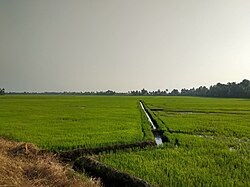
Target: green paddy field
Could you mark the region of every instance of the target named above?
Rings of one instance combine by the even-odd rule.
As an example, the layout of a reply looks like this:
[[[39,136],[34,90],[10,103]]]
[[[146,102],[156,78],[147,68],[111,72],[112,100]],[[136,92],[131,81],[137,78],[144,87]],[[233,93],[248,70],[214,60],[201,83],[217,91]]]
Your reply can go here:
[[[155,186],[250,186],[250,99],[220,99],[214,98],[155,96],[139,97],[125,96],[23,96],[5,95],[0,97],[0,136],[15,140],[31,142],[44,149],[55,150],[66,150],[78,148],[89,148],[120,144],[134,143],[154,139],[150,130],[150,126],[139,104],[139,100],[142,100],[151,115],[157,123],[159,129],[163,131],[168,141],[162,145],[148,148],[123,151],[118,151],[114,153],[103,153],[92,157],[110,166],[143,179]]]
[[[20,141],[26,141],[34,143],[40,147],[52,150],[64,150],[76,148],[89,148],[119,144],[132,143],[145,140],[152,139],[152,134],[142,133],[145,131],[144,126],[150,131],[150,127],[146,121],[142,123],[146,119],[139,106],[138,98],[128,97],[111,97],[91,96],[87,97],[71,96],[0,96],[0,135],[9,138]]]
[[[151,114],[158,123],[160,128],[165,130],[165,135],[169,141],[163,145],[156,148],[150,148],[146,150],[139,150],[131,152],[120,152],[111,154],[99,155],[96,159],[120,170],[128,172],[145,180],[156,186],[250,186],[250,100],[246,99],[220,99],[208,98],[186,97],[148,97],[143,100]]]

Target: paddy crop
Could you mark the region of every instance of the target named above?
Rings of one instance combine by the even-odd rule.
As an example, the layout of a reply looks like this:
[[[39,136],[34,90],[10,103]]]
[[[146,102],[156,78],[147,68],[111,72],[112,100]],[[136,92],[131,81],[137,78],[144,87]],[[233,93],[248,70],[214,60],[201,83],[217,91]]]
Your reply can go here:
[[[177,132],[200,135],[205,134],[232,136],[239,138],[246,137],[250,137],[250,100],[244,99],[225,99],[209,98],[187,97],[157,97],[155,98],[145,98],[144,101],[152,114],[159,124],[161,128],[171,132]]]
[[[154,148],[149,148],[145,150],[130,151],[107,154],[96,156],[97,159],[111,166],[123,171],[128,172],[149,182],[156,186],[250,186],[250,110],[250,100],[236,99],[220,99],[187,97],[144,97],[143,100],[147,108],[161,129],[165,130],[165,134],[169,141],[162,146]]]
[[[134,97],[62,96],[0,96],[0,136],[8,137],[15,140],[32,142],[40,147],[52,150],[63,150],[81,147],[88,148],[119,144],[133,143],[153,139],[149,122],[140,107],[139,100],[143,100],[145,106],[159,129],[163,130],[168,141],[161,146],[148,148],[143,150],[139,149],[113,152],[96,155],[94,157],[105,164],[143,179],[156,186],[250,186],[250,100],[244,99],[224,99],[189,97]]]
[[[99,155],[98,159],[106,164],[115,168],[129,173],[145,180],[156,186],[250,186],[250,175],[249,150],[250,142],[243,142],[239,143],[237,140],[220,138],[211,139],[211,138],[195,137],[191,135],[176,135],[180,143],[178,147],[170,147],[166,145],[156,148],[150,148],[146,150],[142,150],[126,152],[119,152],[103,155]]]
[[[130,97],[118,97],[68,96],[6,96],[0,96],[0,135],[12,139],[34,143],[40,147],[52,150],[63,150],[81,147],[90,148],[117,144],[132,143],[152,139],[153,137],[150,131],[150,126],[145,123],[147,121],[139,106],[138,98]]]

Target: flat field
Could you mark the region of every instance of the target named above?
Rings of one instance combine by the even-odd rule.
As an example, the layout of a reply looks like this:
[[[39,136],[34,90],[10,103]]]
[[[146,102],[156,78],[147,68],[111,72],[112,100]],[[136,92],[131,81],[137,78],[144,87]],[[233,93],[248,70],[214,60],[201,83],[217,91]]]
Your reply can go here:
[[[145,98],[144,101],[149,109],[150,109],[153,116],[157,121],[162,129],[166,129],[171,132],[179,132],[200,135],[217,135],[232,136],[238,138],[250,137],[250,99],[232,99],[210,98],[188,97],[154,97],[150,98]]]
[[[139,105],[139,99],[143,100],[145,106],[158,125],[158,129],[162,130],[169,141],[160,146],[135,150],[119,151],[112,153],[96,155],[95,158],[108,165],[122,171],[128,172],[143,179],[156,186],[250,186],[250,99],[224,99],[189,97],[128,97],[74,96],[0,96],[0,136],[20,141],[32,142],[42,148],[53,150],[64,150],[76,148],[89,148],[138,142],[153,139],[149,123]]]
[[[63,150],[82,147],[87,148],[106,146],[116,144],[133,143],[145,140],[152,139],[152,135],[147,136],[142,130],[146,128],[150,129],[149,125],[143,126],[146,120],[139,106],[139,99],[135,97],[117,97],[85,96],[25,96],[14,96],[6,95],[0,97],[0,136],[20,141],[32,142],[42,148],[53,150]]]
[[[145,180],[156,186],[250,186],[250,99],[219,99],[191,97],[143,97],[144,103],[153,117],[158,123],[160,128],[165,130],[165,135],[169,141],[162,146],[155,148],[148,148],[147,150],[127,151],[128,152],[121,151],[114,153],[96,156],[96,158],[110,166],[114,167],[120,170],[128,172]]]

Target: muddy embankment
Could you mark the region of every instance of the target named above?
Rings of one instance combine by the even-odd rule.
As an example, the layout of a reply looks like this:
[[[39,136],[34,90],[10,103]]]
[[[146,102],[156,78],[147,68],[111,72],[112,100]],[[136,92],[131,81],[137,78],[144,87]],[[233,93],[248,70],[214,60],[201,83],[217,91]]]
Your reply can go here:
[[[132,187],[151,187],[153,186],[146,182],[141,179],[124,172],[121,172],[111,167],[105,165],[93,159],[85,157],[84,157],[77,159],[74,164],[74,169],[79,172],[85,172],[95,177],[100,177],[104,185],[104,186],[113,187],[111,186],[118,187],[116,186],[123,187],[127,187],[125,186]]]
[[[156,143],[153,141],[148,141],[144,142],[136,143],[120,145],[116,145],[105,147],[94,148],[88,149],[79,149],[58,153],[63,161],[73,161],[73,169],[79,172],[85,173],[92,177],[96,178],[100,178],[101,182],[104,186],[113,187],[111,186],[118,187],[116,186],[123,187],[127,186],[130,187],[150,187],[151,185],[145,181],[139,178],[133,176],[127,173],[119,171],[113,168],[103,164],[91,158],[87,157],[88,156],[104,152],[108,153],[112,151],[114,153],[119,150],[135,149],[140,148],[144,148],[150,146],[156,146]]]
[[[115,145],[111,146],[103,147],[92,148],[78,149],[62,152],[58,153],[63,160],[66,161],[73,161],[80,157],[80,156],[98,154],[104,152],[108,153],[112,151],[112,152],[116,152],[118,150],[123,150],[137,148],[144,148],[148,146],[154,146],[157,144],[153,141],[144,141],[146,142],[142,142],[127,144]]]

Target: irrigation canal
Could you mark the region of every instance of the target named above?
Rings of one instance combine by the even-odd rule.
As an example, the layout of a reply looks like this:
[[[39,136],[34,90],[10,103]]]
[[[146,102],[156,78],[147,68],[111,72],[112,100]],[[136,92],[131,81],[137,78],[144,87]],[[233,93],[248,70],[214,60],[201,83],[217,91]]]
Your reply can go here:
[[[141,108],[142,108],[146,115],[148,120],[150,123],[153,130],[151,131],[153,132],[156,144],[159,145],[163,144],[162,135],[156,132],[158,131],[156,131],[157,129],[153,122],[151,118],[145,109],[145,108],[142,102],[140,101]]]

